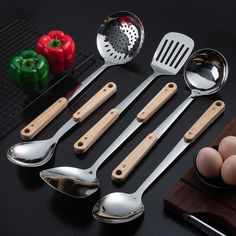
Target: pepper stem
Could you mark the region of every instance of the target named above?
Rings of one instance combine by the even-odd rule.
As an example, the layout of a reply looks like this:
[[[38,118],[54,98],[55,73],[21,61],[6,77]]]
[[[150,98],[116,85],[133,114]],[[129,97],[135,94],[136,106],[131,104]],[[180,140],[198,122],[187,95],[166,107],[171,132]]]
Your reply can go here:
[[[35,69],[36,68],[37,60],[34,58],[26,58],[28,59],[23,59],[22,62],[22,68],[25,69]]]
[[[53,39],[49,42],[48,46],[49,44],[49,47],[55,48],[59,48],[63,45],[62,44],[61,40],[57,39]]]

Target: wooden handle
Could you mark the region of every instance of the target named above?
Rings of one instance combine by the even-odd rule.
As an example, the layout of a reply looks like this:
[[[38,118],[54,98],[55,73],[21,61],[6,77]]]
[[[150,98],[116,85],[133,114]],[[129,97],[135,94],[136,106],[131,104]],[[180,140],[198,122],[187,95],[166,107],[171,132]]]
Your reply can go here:
[[[157,111],[175,94],[177,90],[177,86],[175,83],[171,82],[169,83],[167,83],[153,99],[139,112],[137,116],[137,120],[141,122],[145,122]]]
[[[217,100],[219,101],[215,101],[206,111],[195,123],[189,130],[185,133],[184,138],[186,142],[192,142],[211,124],[225,109],[225,105],[223,101]]]
[[[88,131],[77,141],[74,144],[74,151],[77,153],[82,153],[86,152],[107,129],[118,119],[119,115],[119,113],[117,109],[115,108],[113,109],[112,109],[101,119]]]
[[[143,139],[143,140],[119,165],[113,170],[112,175],[112,180],[117,181],[122,181],[126,179],[131,172],[138,164],[149,151],[154,145],[157,141],[158,140],[157,136],[153,133],[150,133],[147,137]]]
[[[81,122],[86,118],[101,105],[117,91],[117,87],[115,83],[111,82],[109,82],[101,89],[91,98],[80,108],[73,114],[74,121]]]
[[[49,123],[63,110],[67,107],[68,103],[67,99],[65,97],[61,97],[37,117],[20,131],[20,136],[21,134],[22,139],[26,140],[30,140],[37,134]]]

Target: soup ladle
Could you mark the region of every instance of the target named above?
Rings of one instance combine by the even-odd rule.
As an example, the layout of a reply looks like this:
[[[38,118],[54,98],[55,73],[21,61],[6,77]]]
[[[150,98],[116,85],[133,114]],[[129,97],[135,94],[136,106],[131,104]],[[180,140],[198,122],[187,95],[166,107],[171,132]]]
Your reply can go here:
[[[214,49],[206,48],[196,52],[189,58],[184,67],[184,77],[186,83],[191,90],[190,96],[176,108],[162,124],[158,127],[160,131],[161,136],[177,118],[187,107],[194,99],[200,96],[213,94],[220,90],[226,81],[228,74],[228,65],[226,60],[223,55]],[[89,169],[81,169],[73,167],[58,167],[44,170],[40,172],[41,178],[50,186],[56,190],[70,196],[78,198],[84,198],[89,196],[98,190],[99,186],[99,182],[96,173],[101,164],[107,159],[114,150],[113,143],[97,160]]]

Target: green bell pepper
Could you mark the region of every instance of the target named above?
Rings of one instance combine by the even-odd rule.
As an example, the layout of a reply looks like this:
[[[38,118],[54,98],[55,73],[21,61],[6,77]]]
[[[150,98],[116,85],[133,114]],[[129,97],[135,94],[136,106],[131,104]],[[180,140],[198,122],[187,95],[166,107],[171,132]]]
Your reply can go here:
[[[23,51],[18,55],[11,59],[9,67],[9,75],[10,79],[14,82],[16,86],[24,91],[25,93],[32,94],[39,91],[43,88],[47,86],[48,81],[49,67],[47,60],[44,56],[36,53],[35,51],[31,50],[27,50]]]

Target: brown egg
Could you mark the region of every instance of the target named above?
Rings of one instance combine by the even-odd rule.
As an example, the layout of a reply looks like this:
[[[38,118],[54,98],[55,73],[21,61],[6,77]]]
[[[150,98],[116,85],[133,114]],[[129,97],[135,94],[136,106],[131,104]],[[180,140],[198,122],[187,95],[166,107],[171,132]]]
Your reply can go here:
[[[223,159],[224,160],[225,160],[229,157],[233,155],[236,155],[236,137],[234,136],[228,136],[223,139],[222,140],[219,145],[218,150]]]
[[[210,178],[218,177],[220,176],[221,168],[223,161],[221,155],[214,149],[210,147],[204,147],[206,148],[202,148],[198,153],[196,159],[196,165],[199,172],[204,176]]]
[[[226,184],[232,185],[236,185],[236,155],[231,155],[233,156],[228,157],[224,162],[221,169],[221,176],[223,180]]]

